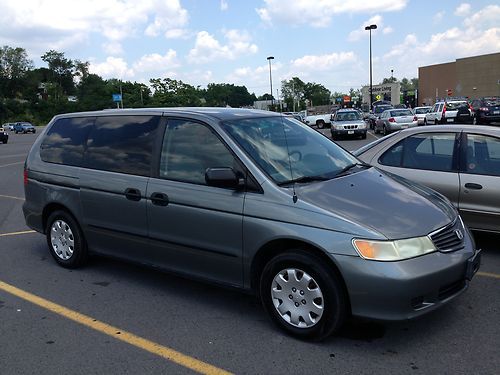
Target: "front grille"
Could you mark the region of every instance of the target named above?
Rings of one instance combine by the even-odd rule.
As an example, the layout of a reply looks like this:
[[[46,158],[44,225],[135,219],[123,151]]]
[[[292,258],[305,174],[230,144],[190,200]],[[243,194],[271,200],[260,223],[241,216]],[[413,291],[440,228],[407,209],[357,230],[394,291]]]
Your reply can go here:
[[[454,220],[456,221],[439,230],[430,234],[429,236],[436,247],[440,252],[449,252],[456,251],[464,247],[464,241],[465,231],[459,220]]]
[[[344,125],[344,129],[347,130],[353,130],[358,128],[358,125]]]

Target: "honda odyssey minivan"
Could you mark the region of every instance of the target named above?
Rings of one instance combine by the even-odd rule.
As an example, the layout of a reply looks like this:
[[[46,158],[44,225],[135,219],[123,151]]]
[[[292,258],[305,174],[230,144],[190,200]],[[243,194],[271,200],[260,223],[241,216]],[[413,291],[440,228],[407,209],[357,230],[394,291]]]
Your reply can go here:
[[[137,262],[178,274],[255,292],[273,321],[287,332],[301,338],[321,339],[338,330],[349,315],[392,320],[413,318],[434,310],[463,292],[479,267],[481,255],[457,212],[445,197],[431,190],[386,173],[363,163],[323,135],[290,117],[266,111],[224,108],[166,108],[160,109],[116,110],[56,115],[34,143],[26,161],[24,178],[26,199],[23,209],[27,225],[46,236],[49,250],[58,264],[71,268],[83,265],[89,254],[96,253]]]

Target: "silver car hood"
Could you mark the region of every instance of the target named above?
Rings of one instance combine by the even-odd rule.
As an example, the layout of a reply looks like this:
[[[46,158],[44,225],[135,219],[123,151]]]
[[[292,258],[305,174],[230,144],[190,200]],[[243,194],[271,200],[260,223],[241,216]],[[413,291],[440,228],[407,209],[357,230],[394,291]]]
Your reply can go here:
[[[379,233],[389,239],[397,239],[422,236],[426,235],[448,224],[456,218],[456,211],[446,198],[430,189],[411,183],[406,180],[390,176],[374,167],[323,182],[295,186],[296,192],[299,199],[364,226]]]
[[[332,123],[335,125],[365,125],[365,121],[363,120],[354,120],[352,121],[336,121]]]

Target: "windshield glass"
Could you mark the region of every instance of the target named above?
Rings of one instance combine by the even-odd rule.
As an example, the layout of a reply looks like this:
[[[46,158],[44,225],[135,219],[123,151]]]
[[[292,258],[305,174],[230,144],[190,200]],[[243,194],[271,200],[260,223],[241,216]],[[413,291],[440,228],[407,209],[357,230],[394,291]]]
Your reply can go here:
[[[429,112],[430,108],[418,108],[415,110],[415,114],[424,114]]]
[[[413,116],[413,114],[410,110],[406,110],[400,109],[402,110],[396,110],[390,111],[391,117],[406,116]]]
[[[335,121],[351,121],[362,120],[362,117],[360,113],[355,111],[352,111],[348,112],[338,112]]]
[[[328,179],[334,177],[347,167],[358,162],[358,160],[333,142],[318,132],[303,124],[293,119],[276,117],[241,119],[223,122],[222,126],[231,137],[236,141],[261,169],[265,171],[276,183],[280,184],[299,179]]]
[[[448,102],[446,105],[446,109],[449,110],[453,110],[457,109],[461,107],[468,107],[468,102],[464,101],[462,102]]]

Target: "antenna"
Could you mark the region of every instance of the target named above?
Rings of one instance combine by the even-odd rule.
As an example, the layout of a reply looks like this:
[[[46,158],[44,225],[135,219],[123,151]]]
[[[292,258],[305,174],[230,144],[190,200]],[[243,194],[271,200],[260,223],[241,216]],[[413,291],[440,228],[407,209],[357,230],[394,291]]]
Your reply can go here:
[[[291,179],[294,180],[293,173],[293,169],[291,163],[290,152],[286,133],[285,129],[285,125],[283,119],[285,117],[281,113],[280,118],[286,146],[289,163],[289,166],[291,175]],[[296,203],[298,199],[295,188],[295,183],[294,181],[292,186],[293,192],[293,202]]]

